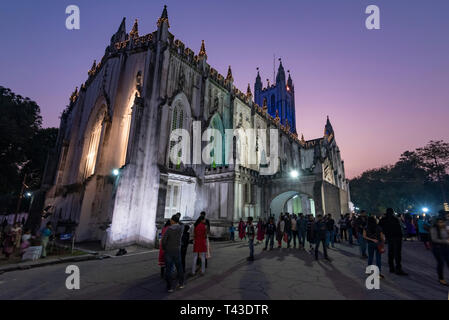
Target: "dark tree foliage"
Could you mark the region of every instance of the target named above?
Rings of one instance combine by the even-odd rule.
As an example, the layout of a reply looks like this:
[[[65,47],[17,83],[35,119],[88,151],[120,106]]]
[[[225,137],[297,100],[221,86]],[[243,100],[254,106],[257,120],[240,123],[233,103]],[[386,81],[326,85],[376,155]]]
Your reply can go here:
[[[9,89],[0,86],[0,213],[10,213],[15,211],[24,176],[27,175],[26,183],[30,190],[39,188],[44,170],[48,152],[54,145],[56,140],[58,129],[54,128],[42,128],[42,118],[40,114],[40,108],[34,101],[15,94]],[[27,204],[25,200],[23,204],[25,208]]]
[[[424,206],[428,206],[432,207],[434,211],[441,209],[444,201],[445,195],[449,194],[449,176],[447,173],[449,161],[449,145],[441,141],[431,141],[425,147],[416,149],[415,151],[407,151],[402,154],[400,158],[394,165],[366,171],[359,176],[350,181],[350,189],[352,202],[358,207],[369,211],[373,213],[384,213],[387,207],[391,207],[400,212],[407,210],[411,212],[418,211]]]

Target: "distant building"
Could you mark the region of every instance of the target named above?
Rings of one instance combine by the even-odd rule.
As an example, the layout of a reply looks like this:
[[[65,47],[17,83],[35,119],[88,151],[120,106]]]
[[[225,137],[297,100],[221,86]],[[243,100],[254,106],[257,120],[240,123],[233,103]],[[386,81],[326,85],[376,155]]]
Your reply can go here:
[[[47,166],[42,193],[46,195],[41,207],[52,208],[49,218],[61,232],[66,226],[76,224],[76,241],[91,240],[101,241],[104,247],[111,248],[133,243],[151,246],[155,243],[157,228],[168,218],[177,212],[182,213],[182,219],[196,219],[203,210],[207,212],[213,236],[221,237],[226,234],[230,223],[249,216],[257,218],[286,211],[316,214],[331,213],[335,215],[348,212],[349,192],[343,164],[332,127],[328,118],[323,137],[307,141],[296,134],[294,88],[290,75],[285,82],[285,73],[280,63],[276,83],[264,89],[261,84],[259,74],[256,80],[254,102],[249,85],[246,94],[234,87],[231,67],[225,78],[208,64],[204,41],[197,55],[168,31],[170,26],[165,7],[154,32],[141,37],[136,20],[131,31],[127,33],[124,20],[112,38],[101,61],[92,65],[86,82],[72,94],[69,106],[62,116],[56,150]],[[217,159],[219,141],[210,153],[214,160],[212,164],[192,164],[196,146],[194,139],[189,140],[190,152],[179,154],[179,161],[173,162],[169,156],[174,144],[169,135],[180,127],[192,134],[198,123],[202,132],[211,127],[222,133],[227,129],[277,129],[275,138],[268,137],[268,145],[279,145],[279,154],[263,154],[256,138],[256,148],[250,148],[249,141],[238,141],[240,164],[231,163],[225,157]],[[263,157],[274,157],[275,172],[269,175],[261,174],[264,164]],[[256,156],[255,164],[247,160]]]

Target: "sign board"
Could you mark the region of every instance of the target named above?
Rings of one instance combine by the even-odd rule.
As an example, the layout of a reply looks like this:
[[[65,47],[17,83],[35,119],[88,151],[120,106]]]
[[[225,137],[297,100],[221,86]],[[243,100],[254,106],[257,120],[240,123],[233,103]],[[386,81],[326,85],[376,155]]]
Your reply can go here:
[[[72,234],[68,233],[70,234],[61,234],[60,236],[60,240],[70,240],[72,238]]]

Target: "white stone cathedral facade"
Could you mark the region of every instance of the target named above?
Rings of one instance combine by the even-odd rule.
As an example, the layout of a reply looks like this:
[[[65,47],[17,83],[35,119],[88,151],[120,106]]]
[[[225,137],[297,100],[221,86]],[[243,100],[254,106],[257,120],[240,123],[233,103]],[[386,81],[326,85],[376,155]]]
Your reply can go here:
[[[45,205],[52,213],[49,218],[61,233],[68,222],[76,224],[76,241],[100,241],[105,248],[112,248],[134,243],[151,246],[155,243],[158,229],[165,219],[180,211],[184,220],[195,220],[201,211],[206,211],[214,237],[225,237],[230,224],[249,216],[257,218],[285,212],[340,215],[349,211],[349,188],[333,129],[328,118],[322,138],[306,141],[299,138],[286,119],[270,115],[265,99],[261,106],[254,102],[250,88],[244,93],[234,87],[231,68],[225,78],[208,64],[204,41],[197,55],[169,32],[170,26],[166,7],[163,12],[157,23],[157,30],[144,36],[139,35],[137,20],[128,34],[123,20],[99,63],[95,62],[89,71],[87,81],[72,94],[69,105],[62,116],[53,167],[48,165],[46,174],[51,182],[46,188]],[[185,129],[193,135],[194,129],[199,127],[201,132],[211,127],[223,133],[227,129],[275,129],[277,133],[274,139],[267,134],[269,146],[276,143],[279,149],[275,157],[275,171],[271,174],[260,174],[263,166],[259,153],[254,164],[246,160],[255,152],[243,141],[238,142],[240,164],[231,163],[224,158],[211,164],[197,163],[184,157],[194,157],[194,150],[183,154],[183,160],[173,164],[168,154],[175,143],[169,139],[174,129]],[[289,91],[293,88],[293,82],[278,72],[277,84]],[[194,149],[196,144],[193,136],[188,148]],[[258,87],[260,93],[270,89]],[[292,177],[291,172],[296,172],[299,177]]]

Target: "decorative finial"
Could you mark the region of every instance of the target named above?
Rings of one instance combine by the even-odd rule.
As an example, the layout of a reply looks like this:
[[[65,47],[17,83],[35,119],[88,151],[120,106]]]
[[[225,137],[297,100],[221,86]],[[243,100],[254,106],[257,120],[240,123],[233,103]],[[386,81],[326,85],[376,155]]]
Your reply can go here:
[[[88,74],[89,76],[94,74],[95,73],[96,65],[96,61],[95,59],[91,68],[88,72]]]
[[[78,96],[78,88],[77,86],[74,92],[73,92],[70,98],[70,101],[74,103],[76,100]]]
[[[278,123],[280,122],[279,113],[278,109],[277,108],[276,113],[275,122]]]
[[[248,97],[252,97],[252,94],[249,82],[248,84],[247,91],[247,95]]]
[[[267,104],[267,100],[268,99],[264,98],[263,103],[263,109],[262,107],[263,113],[266,113],[268,109]]]
[[[228,69],[228,71],[226,79],[228,81],[233,81],[231,66],[229,66]]]
[[[270,87],[270,81],[267,77],[266,81],[267,79],[267,87]]]
[[[132,29],[129,34],[130,38],[132,38],[133,39],[138,37],[139,36],[138,33],[138,19],[135,19],[134,25],[133,25]]]
[[[200,57],[204,57],[208,58],[207,57],[205,46],[205,43],[203,39],[202,42],[199,54],[197,55]]]

